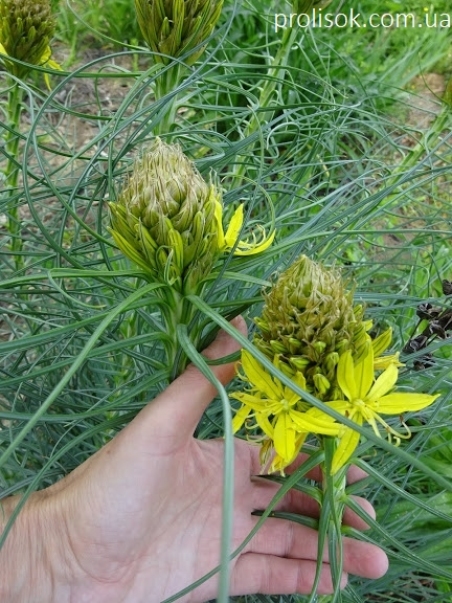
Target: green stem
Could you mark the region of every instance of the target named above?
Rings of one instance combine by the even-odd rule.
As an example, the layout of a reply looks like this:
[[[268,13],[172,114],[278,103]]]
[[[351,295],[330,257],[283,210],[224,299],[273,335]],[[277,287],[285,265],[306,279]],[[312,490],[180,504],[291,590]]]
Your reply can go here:
[[[341,528],[345,504],[345,491],[347,467],[344,467],[334,474],[331,472],[334,454],[336,450],[336,439],[329,437],[323,437],[323,448],[325,452],[325,460],[323,466],[323,502],[321,512],[321,521],[327,530],[328,540],[329,557],[334,589],[330,602],[340,601],[341,594],[340,585],[343,568],[343,562]]]
[[[155,95],[157,102],[169,95],[177,89],[181,76],[181,65],[176,63],[158,75],[155,84]],[[156,126],[154,131],[156,135],[165,134],[169,134],[176,119],[176,114],[178,106],[177,101],[177,94],[173,94],[167,101],[162,110],[163,114],[161,120]]]
[[[164,300],[162,307],[162,316],[166,332],[172,342],[166,346],[167,365],[170,369],[170,382],[174,381],[185,369],[188,364],[188,358],[183,352],[180,345],[177,334],[177,327],[184,324],[189,331],[192,344],[198,349],[201,334],[200,329],[190,325],[197,310],[188,300],[184,295],[171,286],[161,290],[161,294]]]
[[[5,187],[7,196],[6,213],[8,218],[7,227],[11,237],[11,250],[15,258],[16,269],[20,269],[23,265],[23,258],[19,255],[22,250],[22,241],[20,235],[19,199],[14,197],[16,192],[20,170],[20,165],[18,165],[18,156],[20,137],[20,121],[22,112],[23,88],[18,84],[16,80],[10,77],[9,82],[8,100],[6,109],[8,125],[10,129],[5,136],[5,147],[7,155],[7,160],[4,172]]]
[[[280,46],[271,64],[260,93],[257,108],[259,111],[254,113],[248,123],[243,135],[245,140],[261,128],[262,124],[271,120],[273,113],[269,115],[268,111],[261,111],[268,106],[277,86],[282,84],[284,79],[285,71],[284,67],[287,65],[290,52],[296,38],[298,32],[296,27],[285,29],[282,37]],[[245,163],[236,164],[234,174],[238,186],[239,186],[247,169]],[[254,147],[254,143],[250,147],[250,151]]]

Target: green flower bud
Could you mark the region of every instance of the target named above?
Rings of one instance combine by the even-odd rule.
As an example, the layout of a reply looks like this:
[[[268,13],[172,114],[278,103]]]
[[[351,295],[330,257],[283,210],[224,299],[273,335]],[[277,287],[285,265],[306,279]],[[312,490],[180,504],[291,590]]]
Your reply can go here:
[[[8,56],[31,65],[44,65],[50,61],[50,49],[49,44],[54,32],[55,24],[51,14],[50,0],[0,0],[0,58],[9,72],[17,77],[21,78],[29,71],[29,67],[9,61],[4,57]],[[52,62],[52,68],[56,65]]]
[[[189,65],[195,63],[205,50],[205,42],[212,32],[221,14],[223,0],[135,0],[138,23],[144,39],[152,51],[156,53],[155,60],[164,64],[170,64],[172,59],[187,55],[184,60]]]
[[[322,397],[326,394],[327,394],[331,386],[330,381],[322,374],[318,373],[313,376],[313,380],[315,388],[320,396]]]
[[[286,349],[284,345],[276,340],[270,340],[270,345],[273,351],[277,354],[284,354],[286,351]]]
[[[328,354],[325,358],[324,362],[329,374],[333,374],[337,365],[339,361],[340,354],[339,353],[335,351]]]
[[[282,372],[290,378],[293,378],[295,374],[295,370],[294,370],[288,365],[284,362],[280,362],[278,367],[281,371]]]
[[[261,341],[270,346],[271,353],[276,350],[287,365],[302,372],[306,379],[308,389],[315,392],[322,399],[329,399],[330,392],[336,381],[336,368],[339,357],[346,349],[351,349],[354,357],[361,354],[370,340],[368,333],[369,323],[363,320],[363,307],[353,305],[353,292],[347,289],[339,270],[335,268],[326,268],[302,255],[295,263],[282,273],[265,297],[265,304],[260,318],[255,320],[262,333],[255,336],[255,344],[270,357]]]
[[[312,345],[312,346],[316,353],[320,356],[325,350],[327,346],[326,342],[322,341],[314,341],[314,342]]]
[[[301,372],[305,372],[304,371],[311,363],[311,361],[307,358],[299,356],[290,356],[289,361],[292,366],[297,370]]]
[[[288,347],[291,354],[296,354],[301,348],[301,344],[296,338],[290,337],[289,337],[287,341]]]
[[[220,253],[218,245],[218,225],[215,216],[215,203],[221,203],[221,192],[211,183],[207,183],[177,145],[167,145],[158,139],[151,151],[146,153],[136,162],[131,176],[119,195],[117,202],[110,204],[112,226],[110,231],[118,247],[131,259],[144,269],[151,279],[170,284],[187,293],[188,282],[190,291],[195,291],[198,284],[209,273]]]

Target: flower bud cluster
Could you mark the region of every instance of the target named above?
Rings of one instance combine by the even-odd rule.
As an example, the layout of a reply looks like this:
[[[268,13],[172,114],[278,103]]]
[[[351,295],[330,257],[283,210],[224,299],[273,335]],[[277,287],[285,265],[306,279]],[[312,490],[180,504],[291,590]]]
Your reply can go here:
[[[194,290],[197,282],[210,271],[219,254],[217,222],[215,218],[216,204],[221,202],[221,191],[212,183],[207,183],[177,145],[167,145],[158,139],[152,149],[137,160],[130,178],[120,194],[117,203],[111,203],[112,224],[111,233],[116,243],[123,253],[144,269],[151,279],[167,283],[182,291],[188,289]]]
[[[55,25],[51,13],[50,0],[0,0],[0,57],[3,61],[8,71],[17,77],[22,77],[28,72],[29,68],[7,60],[2,55],[8,56],[28,64],[41,66],[46,64],[50,58],[50,49],[49,44],[54,32]]]
[[[155,60],[164,64],[170,64],[174,58],[184,56],[185,64],[192,65],[201,56],[205,49],[205,42],[212,32],[220,16],[223,3],[223,0],[135,0],[138,23],[144,39],[152,51],[156,53]]]
[[[251,241],[240,238],[244,220],[243,203],[233,213],[228,229],[223,231],[223,206],[221,189],[212,181],[206,182],[193,164],[183,153],[178,145],[165,143],[156,138],[154,146],[136,161],[133,171],[115,203],[110,203],[112,225],[110,230],[115,242],[121,251],[145,271],[149,279],[170,285],[183,294],[198,293],[200,283],[208,276],[216,262],[223,254],[231,252],[242,256],[259,254],[270,246],[275,234],[274,230],[268,234],[261,228],[260,237],[252,236]]]
[[[363,307],[359,305],[353,306],[353,291],[348,291],[339,270],[334,268],[326,268],[303,255],[282,274],[266,296],[262,315],[256,321],[261,333],[255,337],[254,344],[271,359],[277,353],[286,365],[285,371],[290,377],[297,371],[302,371],[306,379],[308,390],[322,400],[331,399],[335,392],[336,385],[335,374],[340,355],[350,348],[355,358],[361,357],[369,345],[370,338],[367,332],[372,323],[363,319]]]

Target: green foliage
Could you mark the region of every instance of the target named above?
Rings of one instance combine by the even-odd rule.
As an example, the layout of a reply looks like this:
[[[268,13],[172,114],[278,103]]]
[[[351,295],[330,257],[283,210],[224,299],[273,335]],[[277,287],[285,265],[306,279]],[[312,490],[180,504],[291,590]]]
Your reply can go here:
[[[126,44],[136,44],[142,37],[137,23],[132,0],[54,0],[54,11],[58,10],[58,18],[57,37],[72,50],[70,62],[80,59],[80,53],[90,48],[95,47],[121,48]]]
[[[226,2],[218,29],[200,62],[185,73],[177,88],[154,100],[160,74],[151,51],[131,49],[118,54],[107,51],[112,39],[133,45],[140,35],[128,0],[72,2],[59,1],[57,34],[71,65],[77,58],[81,67],[72,73],[52,77],[53,88],[48,94],[32,85],[20,84],[28,117],[8,135],[19,145],[14,165],[22,167],[21,177],[0,194],[0,216],[14,203],[18,208],[18,230],[11,236],[2,224],[0,257],[0,493],[28,492],[48,485],[75,468],[123,427],[172,378],[165,357],[165,335],[156,293],[114,245],[107,229],[110,223],[107,203],[114,200],[137,155],[151,144],[175,95],[174,124],[161,137],[176,139],[207,180],[213,169],[222,183],[226,212],[245,202],[247,228],[255,224],[271,225],[273,206],[278,234],[276,243],[264,255],[225,263],[223,275],[209,283],[208,312],[195,309],[204,327],[201,348],[212,336],[212,319],[244,312],[248,319],[257,314],[263,285],[302,252],[328,265],[337,264],[356,282],[355,301],[364,303],[378,331],[392,325],[395,339],[393,352],[401,351],[419,324],[415,309],[420,302],[438,303],[441,279],[451,279],[451,116],[440,100],[412,117],[410,108],[421,94],[410,95],[409,81],[437,65],[447,68],[451,32],[297,30],[284,41],[281,32],[275,33],[267,3],[255,0],[242,3]],[[442,392],[442,399],[416,417],[405,417],[413,435],[398,448],[364,442],[359,449],[361,463],[370,473],[365,485],[349,487],[349,492],[368,496],[378,509],[378,520],[367,537],[381,543],[391,555],[390,573],[376,582],[352,580],[341,600],[352,603],[368,601],[446,603],[451,597],[451,354],[448,339],[438,338],[429,347],[435,364],[417,372],[412,365],[417,354],[401,356],[408,364],[401,370],[405,391]],[[222,434],[221,403],[213,402],[197,431],[204,439]],[[366,2],[361,5],[371,11],[404,10],[400,3]],[[307,601],[301,597],[248,597],[239,601]],[[97,45],[98,57],[83,58],[87,45]],[[9,88],[2,79],[0,94],[5,98]],[[1,173],[7,160],[0,158]],[[20,238],[21,251],[13,243]]]

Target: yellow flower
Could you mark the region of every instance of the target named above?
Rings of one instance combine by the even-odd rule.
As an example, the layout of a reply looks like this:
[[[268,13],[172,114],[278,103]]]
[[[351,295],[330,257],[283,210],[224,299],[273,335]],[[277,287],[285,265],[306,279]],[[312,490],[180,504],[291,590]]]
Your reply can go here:
[[[421,410],[434,402],[438,396],[418,393],[405,393],[391,392],[396,383],[398,376],[398,369],[395,363],[390,364],[378,378],[374,380],[374,346],[369,346],[368,353],[355,364],[349,349],[340,357],[337,369],[338,384],[346,399],[326,402],[325,405],[335,410],[361,426],[365,422],[369,423],[375,434],[381,437],[378,424],[382,425],[387,432],[389,439],[394,438],[396,444],[400,443],[401,435],[389,425],[380,415],[398,415],[405,412]],[[349,459],[358,445],[361,435],[353,429],[343,425],[339,435],[339,443],[333,458],[332,472],[336,473]],[[311,417],[317,421],[336,423],[333,418],[326,419],[325,413],[317,408],[313,408],[306,413],[307,420]]]
[[[272,441],[276,455],[269,471],[281,470],[292,462],[298,453],[307,434],[311,431],[327,435],[337,435],[340,428],[339,424],[324,419],[325,415],[316,417],[308,417],[306,413],[299,411],[305,409],[307,405],[302,400],[299,395],[290,388],[283,385],[280,380],[273,376],[246,350],[242,350],[241,362],[244,373],[242,379],[249,383],[251,387],[250,391],[234,393],[230,396],[242,402],[242,406],[236,414],[233,420],[233,429],[235,434],[250,416],[255,419],[255,426],[259,427],[268,439]],[[305,377],[301,372],[297,372],[293,378],[293,382],[300,388],[305,389],[306,385]],[[279,360],[276,355],[272,363],[279,369]]]
[[[234,255],[244,256],[257,254],[267,249],[273,242],[275,235],[275,229],[267,236],[264,229],[261,229],[261,237],[257,239],[253,232],[253,238],[252,242],[244,241],[238,241],[243,226],[244,216],[244,206],[242,203],[234,213],[225,234],[223,227],[223,208],[221,203],[217,202],[215,208],[215,217],[217,221],[218,231],[218,243],[220,250],[224,252],[229,251],[235,247]]]

